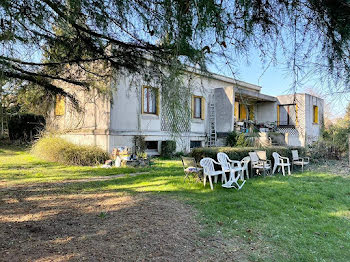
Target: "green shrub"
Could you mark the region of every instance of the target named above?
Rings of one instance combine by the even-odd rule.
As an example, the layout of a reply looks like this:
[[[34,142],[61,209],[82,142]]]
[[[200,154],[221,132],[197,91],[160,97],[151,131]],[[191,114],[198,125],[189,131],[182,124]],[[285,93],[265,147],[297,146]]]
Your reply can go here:
[[[333,143],[329,141],[319,140],[319,141],[312,143],[307,149],[307,154],[314,160],[318,162],[320,161],[324,161],[326,159],[339,159],[346,154],[341,150],[338,146]]]
[[[247,147],[249,146],[249,142],[248,142],[244,133],[240,133],[242,134],[239,134],[236,144],[237,147]]]
[[[47,135],[42,137],[34,143],[31,152],[38,157],[48,161],[57,162],[70,165],[76,165],[89,166],[104,163],[109,157],[108,153],[101,149],[95,146],[77,145],[67,141],[64,139],[57,136],[51,135]]]
[[[161,146],[161,157],[169,158],[173,157],[174,154],[176,150],[176,142],[172,140],[168,140],[166,141],[162,141]]]
[[[141,135],[135,135],[133,138],[134,147],[135,153],[137,156],[142,157],[145,155],[146,147],[147,147],[146,144],[145,137]]]
[[[232,147],[236,146],[237,141],[238,137],[238,135],[235,131],[231,131],[233,132],[229,133],[226,139],[226,145]]]
[[[275,152],[279,153],[282,156],[292,158],[291,150],[298,149],[300,157],[301,156],[305,155],[305,149],[301,147],[289,147],[276,146],[272,147],[259,148],[251,147],[234,147],[236,148],[228,147],[222,147],[200,148],[196,148],[192,150],[191,155],[198,161],[205,157],[209,157],[217,160],[217,153],[220,152],[226,153],[230,159],[235,160],[240,160],[249,155],[249,152],[256,150],[264,150],[267,154],[267,158],[273,161],[272,153]]]

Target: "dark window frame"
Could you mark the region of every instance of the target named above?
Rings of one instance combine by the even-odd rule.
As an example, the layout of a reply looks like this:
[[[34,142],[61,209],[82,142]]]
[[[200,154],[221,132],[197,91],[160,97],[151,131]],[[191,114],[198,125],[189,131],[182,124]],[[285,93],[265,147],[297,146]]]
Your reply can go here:
[[[279,111],[278,116],[279,116],[278,123],[279,123],[278,126],[285,127],[294,127],[296,126],[296,122],[295,124],[291,124],[290,121],[290,106],[294,106],[295,110],[295,114],[297,114],[296,105],[296,104],[291,103],[293,104],[280,104],[278,108]],[[280,112],[281,107],[285,107],[288,106],[287,115],[287,120],[286,124],[281,124],[281,110]],[[298,119],[294,120],[297,121],[297,120]]]
[[[142,99],[143,103],[142,104],[142,113],[145,114],[158,115],[158,91],[156,88],[148,86],[144,86],[142,90]],[[154,101],[151,102],[153,102],[155,106],[154,109],[155,107],[154,113],[152,110],[151,112],[150,103],[150,95],[153,91],[154,97]],[[145,98],[145,92],[147,88],[147,92],[146,101]],[[146,111],[145,108],[145,104],[146,106]]]
[[[201,96],[193,96],[193,118],[198,119],[202,119],[202,109],[203,97]],[[199,116],[195,116],[198,115],[195,113],[197,113],[196,109],[197,109],[196,105],[196,101],[200,100],[198,101],[200,101],[199,104],[200,102],[199,111]]]

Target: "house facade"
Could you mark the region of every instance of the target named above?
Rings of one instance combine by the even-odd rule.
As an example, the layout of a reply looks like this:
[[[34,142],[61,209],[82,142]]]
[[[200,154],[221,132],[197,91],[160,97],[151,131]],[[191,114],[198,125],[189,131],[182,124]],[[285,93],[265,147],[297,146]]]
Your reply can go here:
[[[177,145],[177,151],[183,151],[188,152],[191,148],[205,146],[225,146],[225,138],[231,131],[246,132],[258,132],[262,143],[271,143],[268,133],[275,133],[280,134],[280,143],[293,146],[303,146],[319,138],[323,117],[323,99],[307,94],[296,94],[273,97],[261,93],[261,87],[217,74],[203,75],[192,71],[188,73],[188,81],[191,81],[191,91],[185,100],[189,103],[191,112],[188,120],[184,119],[180,134],[174,137],[169,126],[171,122],[161,94],[155,85],[149,83],[145,84],[141,81],[136,81],[131,75],[125,75],[118,77],[118,81],[112,83],[112,98],[95,92],[74,91],[83,111],[78,112],[66,99],[58,97],[49,119],[50,128],[60,132],[63,138],[78,144],[96,145],[110,152],[116,147],[123,146],[134,147],[133,137],[140,135],[144,136],[147,146],[147,153],[157,155],[160,151],[162,141],[175,140]]]

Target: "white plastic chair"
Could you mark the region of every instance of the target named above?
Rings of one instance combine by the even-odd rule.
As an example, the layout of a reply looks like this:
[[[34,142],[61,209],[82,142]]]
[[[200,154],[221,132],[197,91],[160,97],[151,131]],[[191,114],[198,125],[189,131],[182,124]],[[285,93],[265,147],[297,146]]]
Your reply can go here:
[[[222,170],[216,171],[214,168],[214,164],[216,164],[220,165],[221,164],[217,162],[211,158],[202,158],[204,159],[200,160],[200,164],[203,168],[204,178],[203,177],[204,187],[206,184],[206,178],[208,177],[211,189],[212,190],[213,190],[213,186],[212,179],[213,176],[217,178],[218,175],[222,175],[225,176],[224,170],[223,172]]]
[[[306,165],[309,165],[310,160],[309,157],[299,157],[298,152],[298,150],[292,150],[292,170],[294,170],[294,165],[298,165],[302,167],[302,173],[304,169],[305,164]]]
[[[226,174],[228,171],[230,175],[231,173],[231,171],[234,167],[235,166],[231,164],[238,164],[239,161],[230,160],[228,156],[224,153],[219,152],[218,154],[217,152],[217,159],[221,166],[223,172],[225,172],[225,174],[222,178],[222,184],[225,180],[225,183],[227,183],[227,179]]]
[[[284,157],[280,156],[277,152],[273,152],[272,157],[273,155],[274,161],[274,165],[272,174],[274,174],[277,168],[278,168],[278,172],[281,168],[282,169],[282,173],[284,177],[285,175],[285,167],[287,167],[288,171],[288,175],[290,175],[291,174],[290,169],[290,164],[289,159],[288,157]]]
[[[251,160],[251,169],[252,173],[254,169],[258,170],[260,172],[259,170],[263,169],[263,175],[265,176],[267,171],[268,173],[271,169],[271,161],[269,160],[261,160],[256,152],[249,152],[249,156]]]
[[[241,161],[242,172],[241,175],[241,180],[245,180],[245,174],[248,180],[249,178],[249,172],[248,165],[249,167],[250,157],[248,156],[246,157],[244,157]]]
[[[223,187],[228,188],[236,187],[237,189],[241,189],[245,182],[245,180],[240,186],[238,183],[238,179],[243,176],[242,175],[242,169],[241,162],[239,161],[234,160],[230,160],[228,156],[224,153],[220,152],[217,155],[218,162],[219,162],[225,175],[224,179],[226,183],[222,185]],[[226,176],[226,172],[229,172],[230,174],[229,180],[227,182]],[[237,174],[237,175],[234,174],[238,173]]]

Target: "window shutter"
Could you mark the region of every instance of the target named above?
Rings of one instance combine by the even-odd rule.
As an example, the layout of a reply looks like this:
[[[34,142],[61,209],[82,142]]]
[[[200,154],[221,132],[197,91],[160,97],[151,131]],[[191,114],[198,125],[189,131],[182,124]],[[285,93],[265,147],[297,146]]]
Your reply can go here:
[[[234,105],[234,116],[237,122],[239,119],[239,102],[235,102]]]
[[[241,109],[240,107],[241,114],[240,119],[241,120],[246,120],[247,116],[246,107],[244,104],[240,104]]]
[[[57,116],[61,116],[65,114],[65,97],[61,95],[56,95],[55,108],[55,115]]]
[[[314,123],[318,124],[318,106],[314,106]]]
[[[254,107],[255,106],[251,105],[249,107],[249,120],[254,120]]]
[[[201,99],[201,119],[204,120],[205,118],[205,99],[203,96]]]
[[[277,126],[281,125],[280,124],[280,107],[281,106],[277,105]]]

